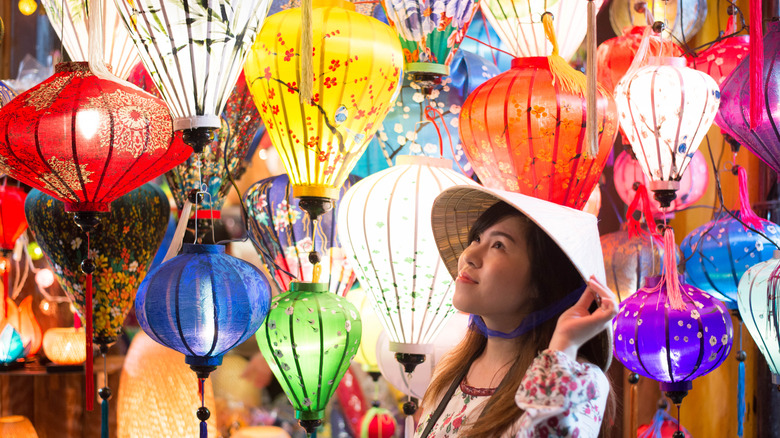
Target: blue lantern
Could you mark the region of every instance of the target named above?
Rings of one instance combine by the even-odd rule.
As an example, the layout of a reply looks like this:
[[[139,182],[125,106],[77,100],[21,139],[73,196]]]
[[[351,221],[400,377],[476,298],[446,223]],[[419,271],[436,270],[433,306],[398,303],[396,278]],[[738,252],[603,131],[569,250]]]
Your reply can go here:
[[[680,246],[686,260],[686,277],[689,283],[723,301],[729,309],[737,309],[737,294],[740,277],[753,265],[772,259],[775,245],[780,244],[780,228],[768,220],[757,218],[763,226],[763,232],[771,241],[745,228],[741,223],[730,216],[712,221],[696,229],[685,238]],[[737,217],[742,217],[742,212],[736,212]]]
[[[507,53],[511,51],[495,32],[487,22],[482,14],[481,10],[478,10],[474,16],[470,24],[465,38],[460,46],[459,51],[466,51],[471,52],[491,61],[502,72],[509,70],[514,57]],[[494,50],[481,43],[487,43],[505,52]],[[473,40],[467,37],[475,38],[481,42]]]

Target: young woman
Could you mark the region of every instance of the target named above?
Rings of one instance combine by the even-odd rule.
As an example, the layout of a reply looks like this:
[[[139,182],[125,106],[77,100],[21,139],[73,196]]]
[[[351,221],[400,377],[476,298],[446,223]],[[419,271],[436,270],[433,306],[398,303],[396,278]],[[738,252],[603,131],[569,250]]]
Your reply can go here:
[[[605,276],[596,218],[588,214],[523,195],[478,187],[458,186],[447,190],[436,199],[432,213],[434,236],[445,264],[456,282],[453,304],[458,310],[472,314],[471,324],[464,340],[440,362],[422,403],[422,413],[415,436],[425,438],[464,437],[594,437],[598,435],[610,389],[605,373],[612,356],[610,322],[617,312],[616,297],[604,286]]]

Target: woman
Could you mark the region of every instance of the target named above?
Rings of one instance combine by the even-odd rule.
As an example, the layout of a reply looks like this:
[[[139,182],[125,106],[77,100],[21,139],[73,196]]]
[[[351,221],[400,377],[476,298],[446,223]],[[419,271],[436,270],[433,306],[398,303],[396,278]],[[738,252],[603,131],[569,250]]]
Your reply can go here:
[[[422,403],[422,415],[415,436],[428,438],[459,437],[597,437],[610,387],[604,373],[611,361],[611,320],[617,312],[616,297],[604,286],[605,276],[596,218],[591,215],[520,194],[469,186],[457,186],[444,191],[435,201],[432,214],[434,236],[443,259],[456,283],[453,304],[458,310],[473,314],[466,338],[440,362]]]

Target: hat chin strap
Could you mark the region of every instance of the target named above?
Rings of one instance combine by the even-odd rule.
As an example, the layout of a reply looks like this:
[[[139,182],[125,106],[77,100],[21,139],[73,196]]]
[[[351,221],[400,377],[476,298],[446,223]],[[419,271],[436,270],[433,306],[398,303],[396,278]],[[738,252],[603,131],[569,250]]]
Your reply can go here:
[[[566,309],[574,305],[583,293],[587,285],[584,282],[580,287],[571,292],[562,299],[544,309],[539,310],[527,316],[516,329],[508,333],[489,329],[480,315],[470,314],[469,326],[474,328],[487,338],[494,337],[506,339],[511,339],[516,338],[534,329],[543,323],[563,312]]]

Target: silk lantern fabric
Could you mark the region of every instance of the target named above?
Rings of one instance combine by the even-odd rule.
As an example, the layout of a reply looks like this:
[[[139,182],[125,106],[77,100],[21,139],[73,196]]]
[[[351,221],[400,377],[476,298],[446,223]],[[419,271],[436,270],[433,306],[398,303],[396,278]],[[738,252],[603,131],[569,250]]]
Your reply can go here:
[[[157,342],[184,354],[186,363],[194,367],[210,367],[220,365],[224,354],[250,337],[260,326],[268,313],[270,302],[270,286],[261,271],[249,263],[226,254],[224,245],[184,244],[180,255],[165,262],[149,273],[139,288],[135,303],[135,309],[139,324],[150,337]]]
[[[707,0],[678,0],[674,2],[669,2],[661,0],[648,0],[646,5],[655,21],[663,21],[676,40],[687,42],[701,29],[707,16]],[[613,30],[617,35],[628,26],[647,25],[646,13],[635,9],[636,0],[614,0],[610,3],[609,18]]]
[[[597,109],[599,153],[596,157],[586,157],[587,144],[585,138],[586,101],[583,95],[569,92],[552,83],[553,77],[546,57],[516,58],[511,69],[485,82],[467,97],[460,115],[460,133],[466,155],[480,179],[486,187],[522,193],[562,205],[580,209],[585,205],[605,166],[617,131],[617,114],[615,105],[608,93],[598,92]]]
[[[772,259],[753,265],[744,273],[739,281],[737,303],[741,318],[766,361],[772,374],[774,383],[780,383],[780,326],[778,318],[778,298],[780,298],[780,258],[776,255]]]
[[[615,354],[619,361],[632,371],[662,383],[663,391],[688,390],[691,386],[691,381],[712,371],[724,361],[731,350],[733,334],[731,318],[724,304],[710,295],[680,280],[680,289],[685,309],[679,310],[672,308],[668,303],[666,284],[657,291],[651,289],[659,283],[661,277],[648,277],[643,288],[620,304],[619,313],[613,321]]]
[[[271,16],[259,34],[245,65],[246,79],[269,135],[292,181],[295,196],[338,198],[339,189],[344,182],[395,99],[400,87],[403,58],[397,37],[391,28],[375,19],[354,12],[354,6],[347,1],[315,1],[312,18],[314,36],[313,52],[314,76],[312,101],[301,104],[299,89],[301,82],[301,56],[310,56],[300,53],[301,9],[293,8]]]
[[[688,56],[688,63],[689,67],[702,71],[710,76],[721,86],[734,69],[748,56],[749,52],[750,37],[747,35],[736,35],[719,41],[694,56]],[[729,35],[736,32],[736,15],[729,16],[725,34]]]
[[[660,274],[663,261],[663,246],[657,243],[653,239],[643,235],[631,237],[625,224],[617,231],[601,236],[601,243],[607,280],[607,287],[616,293],[619,301],[623,301],[633,294],[643,286],[646,278]]]
[[[7,252],[13,250],[17,240],[28,227],[27,221],[24,214],[24,204],[27,195],[22,188],[10,185],[6,181],[0,188],[0,250]]]
[[[763,226],[763,233],[769,240],[750,230],[746,230],[741,223],[724,212],[720,217],[697,228],[684,238],[680,246],[686,259],[686,277],[691,284],[721,299],[731,308],[736,308],[739,282],[744,273],[753,265],[772,259],[776,246],[780,244],[780,227],[767,220],[758,219]],[[741,217],[741,212],[736,212],[737,217]]]
[[[309,253],[313,250],[322,255],[320,263],[322,273],[320,281],[328,284],[328,291],[338,295],[345,295],[355,281],[355,275],[340,244],[336,219],[341,202],[337,200],[333,211],[320,217],[315,226],[310,218],[299,206],[299,200],[293,196],[293,191],[289,178],[285,173],[259,181],[253,185],[246,191],[244,199],[250,224],[248,234],[254,245],[260,249],[259,253],[280,291],[288,290],[290,283],[295,280],[281,270],[286,271],[296,276],[298,281],[312,282],[314,266],[309,260]],[[350,177],[340,190],[339,199],[357,181],[357,177]]]
[[[0,171],[63,201],[68,211],[83,211],[108,212],[112,201],[178,164],[188,157],[192,150],[184,144],[171,143],[171,123],[168,111],[163,102],[136,88],[95,76],[90,72],[86,63],[62,63],[57,65],[55,74],[42,83],[20,95],[0,110]]]
[[[164,235],[170,210],[167,198],[160,188],[152,184],[147,184],[112,202],[112,212],[100,218],[100,225],[90,233],[90,256],[97,266],[93,274],[93,338],[97,344],[109,345],[114,342],[121,331],[124,320],[129,311],[139,285],[144,278]],[[57,279],[83,319],[85,314],[85,277],[80,268],[81,261],[87,257],[83,233],[66,210],[63,203],[37,190],[32,190],[27,197],[25,208],[31,231],[47,258]]]
[[[749,116],[750,99],[749,84],[749,56],[746,56],[722,84],[722,102],[715,123],[757,156],[776,172],[780,172],[780,131],[777,127],[780,123],[780,22],[767,22],[764,37],[764,69],[762,74],[765,99],[765,111],[759,125],[754,129],[750,129]]]

